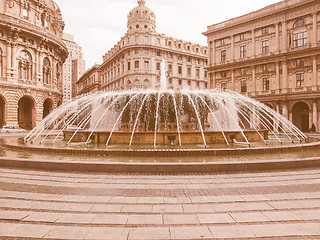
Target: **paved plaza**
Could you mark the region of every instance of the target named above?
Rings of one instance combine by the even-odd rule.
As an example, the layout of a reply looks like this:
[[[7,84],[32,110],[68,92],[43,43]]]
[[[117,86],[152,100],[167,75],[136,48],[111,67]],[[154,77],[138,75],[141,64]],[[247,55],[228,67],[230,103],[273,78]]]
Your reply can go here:
[[[23,170],[0,168],[0,235],[0,239],[107,239],[115,240],[170,239],[320,239],[320,169],[310,169],[294,171],[226,174],[198,175],[140,175],[118,174],[93,174]]]

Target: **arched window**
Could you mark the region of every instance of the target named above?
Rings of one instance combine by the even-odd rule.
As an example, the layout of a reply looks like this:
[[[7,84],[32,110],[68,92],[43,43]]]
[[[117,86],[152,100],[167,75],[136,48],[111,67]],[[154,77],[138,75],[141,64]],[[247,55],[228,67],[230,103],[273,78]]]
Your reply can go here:
[[[19,79],[26,80],[31,80],[32,70],[32,58],[30,53],[24,50],[20,52],[19,67],[18,68],[19,72]]]
[[[47,84],[51,84],[51,69],[50,62],[48,58],[44,58],[43,63],[43,83]]]
[[[300,19],[298,20],[294,23],[293,28],[298,28],[306,25],[306,20],[304,19]]]

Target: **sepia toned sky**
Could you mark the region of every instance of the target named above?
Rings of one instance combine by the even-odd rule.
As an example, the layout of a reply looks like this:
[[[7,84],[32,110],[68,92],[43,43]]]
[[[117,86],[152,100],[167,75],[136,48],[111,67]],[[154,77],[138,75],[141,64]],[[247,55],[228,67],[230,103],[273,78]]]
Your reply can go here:
[[[75,36],[75,40],[79,45],[83,47],[84,56],[86,61],[86,67],[89,68],[96,63],[102,63],[102,57],[126,33],[127,19],[127,15],[134,7],[138,6],[137,0],[55,0],[59,6],[62,12],[64,21],[66,25],[65,32],[69,33]],[[157,32],[162,33],[175,38],[206,45],[206,37],[200,34],[206,30],[207,26],[221,22],[259,9],[274,3],[279,2],[279,0],[246,0],[242,1],[238,0],[146,0],[146,5],[155,13],[157,22]]]

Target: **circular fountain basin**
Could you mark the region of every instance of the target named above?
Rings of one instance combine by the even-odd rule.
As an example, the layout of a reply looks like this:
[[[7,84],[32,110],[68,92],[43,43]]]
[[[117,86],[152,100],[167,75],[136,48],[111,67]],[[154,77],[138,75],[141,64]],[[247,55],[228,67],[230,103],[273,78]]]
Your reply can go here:
[[[77,145],[71,146],[54,146],[50,144],[25,144],[21,138],[7,138],[1,140],[0,157],[0,165],[7,167],[39,169],[66,171],[112,172],[144,173],[163,174],[188,173],[207,173],[247,171],[255,171],[285,169],[320,167],[320,158],[318,155],[320,148],[320,142],[315,138],[309,138],[308,143],[298,144],[286,143],[282,145],[275,145],[267,147],[257,143],[255,147],[248,147],[240,146],[237,148],[226,148],[220,145],[220,148],[212,149],[203,149],[203,145],[197,148],[181,149],[157,149],[153,150],[147,149],[123,149],[119,150],[103,149],[88,149],[84,150]]]

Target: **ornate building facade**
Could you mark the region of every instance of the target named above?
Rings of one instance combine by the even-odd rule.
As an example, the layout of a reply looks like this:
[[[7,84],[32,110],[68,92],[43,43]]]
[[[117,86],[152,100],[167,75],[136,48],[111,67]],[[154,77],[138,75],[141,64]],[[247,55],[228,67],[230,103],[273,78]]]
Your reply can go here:
[[[166,70],[168,74],[168,88],[173,89],[189,88],[192,89],[202,89],[207,87],[207,73],[206,69],[207,63],[207,47],[175,39],[156,32],[156,19],[155,15],[150,9],[146,7],[144,0],[138,0],[139,6],[133,9],[128,16],[127,32],[115,46],[107,53],[103,57],[103,62],[100,68],[101,80],[101,90],[107,91],[118,90],[124,90],[136,88],[154,88],[156,89],[160,87],[160,64],[163,58],[166,63]]]
[[[66,33],[64,33],[63,36],[63,41],[67,47],[69,54],[63,66],[63,102],[67,101],[71,99],[77,95],[77,88],[76,83],[83,74],[84,74],[85,70],[85,61],[83,57],[82,47],[77,44],[74,40],[74,36]]]
[[[252,97],[264,103],[284,115],[303,131],[320,130],[320,12],[320,1],[314,0],[285,0],[266,7],[257,11],[210,26],[204,34],[208,39],[209,52],[208,57],[208,69],[210,77],[210,88],[226,88]]]
[[[86,93],[95,92],[99,91],[101,88],[101,76],[99,68],[100,70],[100,65],[96,64],[98,65],[95,65],[91,68],[86,71],[80,78],[76,83],[77,89],[77,95],[81,95]]]
[[[51,0],[2,0],[0,3],[0,127],[4,125],[18,125],[23,128],[28,129],[32,128],[62,102],[62,66],[68,54],[67,50],[62,41],[62,34],[64,27],[60,10],[56,3]]]

